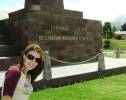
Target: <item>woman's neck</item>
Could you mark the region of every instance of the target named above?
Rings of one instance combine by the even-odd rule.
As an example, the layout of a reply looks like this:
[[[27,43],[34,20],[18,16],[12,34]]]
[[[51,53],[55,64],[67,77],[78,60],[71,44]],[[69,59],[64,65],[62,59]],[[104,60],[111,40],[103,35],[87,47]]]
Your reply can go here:
[[[28,71],[24,65],[21,69],[24,74],[27,75]]]

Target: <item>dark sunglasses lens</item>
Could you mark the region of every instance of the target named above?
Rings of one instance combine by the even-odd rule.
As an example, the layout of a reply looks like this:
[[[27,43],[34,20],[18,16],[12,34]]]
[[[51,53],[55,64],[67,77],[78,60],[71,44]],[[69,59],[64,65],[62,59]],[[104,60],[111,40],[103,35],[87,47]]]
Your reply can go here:
[[[40,62],[40,58],[36,58],[36,62],[39,63]]]
[[[27,58],[30,60],[34,60],[34,58],[36,62],[39,63],[40,62],[40,58],[35,58],[33,55],[29,54],[28,53]]]
[[[28,53],[27,57],[29,60],[33,60],[35,57],[29,54]]]

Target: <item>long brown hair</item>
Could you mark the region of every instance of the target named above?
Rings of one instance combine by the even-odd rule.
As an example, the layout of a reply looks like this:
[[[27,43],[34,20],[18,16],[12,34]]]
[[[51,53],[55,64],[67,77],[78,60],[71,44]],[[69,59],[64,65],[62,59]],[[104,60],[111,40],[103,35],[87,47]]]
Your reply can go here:
[[[31,70],[27,73],[31,75],[31,82],[34,82],[38,75],[42,72],[44,65],[44,55],[43,51],[39,45],[35,44],[31,44],[29,45],[24,49],[23,54],[21,57],[21,59],[20,63],[21,69],[24,65],[24,61],[23,57],[24,53],[26,56],[28,52],[32,50],[38,52],[40,55],[40,59],[41,59],[37,66],[32,70]]]

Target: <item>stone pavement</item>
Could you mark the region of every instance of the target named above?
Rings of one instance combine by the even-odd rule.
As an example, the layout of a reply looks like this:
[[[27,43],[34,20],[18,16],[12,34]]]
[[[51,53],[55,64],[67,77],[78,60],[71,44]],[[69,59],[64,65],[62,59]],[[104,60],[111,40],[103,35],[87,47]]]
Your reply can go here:
[[[69,76],[73,75],[77,75],[85,73],[96,72],[98,69],[98,62],[94,62],[92,63],[88,63],[76,65],[72,65],[59,67],[51,68],[52,72],[52,78],[57,78]],[[115,58],[111,58],[105,57],[105,69],[110,69],[115,68],[122,67],[126,66],[126,58],[121,58],[117,59]],[[0,72],[0,87],[2,86],[3,78],[4,80],[4,76],[5,70],[4,72]],[[43,75],[43,73],[41,73],[36,80],[38,81],[38,80],[42,79]]]

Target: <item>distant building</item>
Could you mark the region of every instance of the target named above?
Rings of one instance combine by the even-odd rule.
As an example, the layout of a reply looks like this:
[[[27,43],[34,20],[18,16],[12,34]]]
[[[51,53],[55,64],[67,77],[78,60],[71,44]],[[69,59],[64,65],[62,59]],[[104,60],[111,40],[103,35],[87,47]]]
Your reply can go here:
[[[117,31],[114,33],[114,37],[117,39],[122,40],[126,40],[126,31]]]

